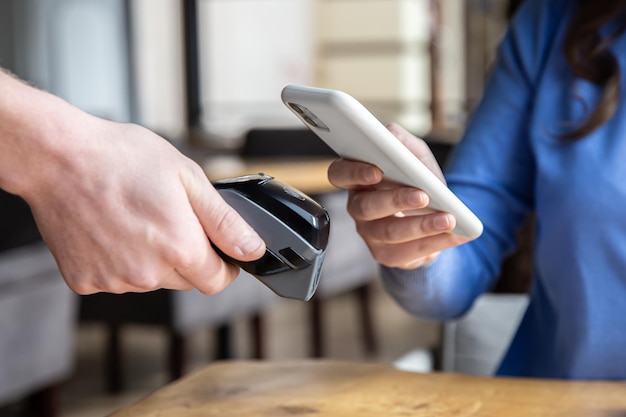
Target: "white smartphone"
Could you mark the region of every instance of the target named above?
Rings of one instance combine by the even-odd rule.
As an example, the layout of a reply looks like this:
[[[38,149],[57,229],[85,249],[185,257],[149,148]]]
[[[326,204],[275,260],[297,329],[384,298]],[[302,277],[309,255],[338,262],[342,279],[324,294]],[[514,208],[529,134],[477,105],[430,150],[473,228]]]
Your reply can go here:
[[[283,102],[304,124],[318,136],[340,156],[347,159],[362,161],[375,165],[381,169],[386,177],[397,182],[422,189],[430,196],[429,209],[451,213],[456,219],[456,225],[452,233],[475,239],[482,234],[483,228],[481,221],[455,196],[439,178],[431,171],[355,98],[341,91],[298,85],[288,85],[282,90],[281,97]]]

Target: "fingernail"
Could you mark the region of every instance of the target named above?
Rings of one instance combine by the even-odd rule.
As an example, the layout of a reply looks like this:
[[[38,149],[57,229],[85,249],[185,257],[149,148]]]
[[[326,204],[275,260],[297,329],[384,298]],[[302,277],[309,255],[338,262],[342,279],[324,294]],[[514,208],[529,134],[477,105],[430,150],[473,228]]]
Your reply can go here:
[[[377,177],[374,168],[370,167],[368,167],[363,170],[363,177],[367,184],[372,183],[373,183],[377,181]]]
[[[409,193],[409,194],[408,198],[409,202],[412,206],[420,208],[425,207],[428,203],[428,198],[427,194],[422,191],[418,190],[414,190]]]
[[[440,213],[442,214],[437,214],[434,219],[434,225],[437,231],[438,230],[447,230],[451,229],[452,225],[453,225],[454,219],[451,214],[445,213]]]

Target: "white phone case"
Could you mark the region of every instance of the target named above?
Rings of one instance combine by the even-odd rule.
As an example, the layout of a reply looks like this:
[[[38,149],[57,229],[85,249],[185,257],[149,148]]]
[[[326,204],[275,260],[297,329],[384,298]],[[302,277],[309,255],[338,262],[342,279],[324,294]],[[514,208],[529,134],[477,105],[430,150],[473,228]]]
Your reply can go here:
[[[318,136],[340,156],[349,159],[362,161],[375,165],[381,169],[386,177],[397,182],[423,189],[430,197],[430,209],[448,212],[456,217],[456,226],[452,233],[472,238],[476,238],[481,235],[483,228],[481,221],[407,148],[355,98],[341,91],[298,85],[288,85],[283,89],[281,97],[286,106],[297,116]]]

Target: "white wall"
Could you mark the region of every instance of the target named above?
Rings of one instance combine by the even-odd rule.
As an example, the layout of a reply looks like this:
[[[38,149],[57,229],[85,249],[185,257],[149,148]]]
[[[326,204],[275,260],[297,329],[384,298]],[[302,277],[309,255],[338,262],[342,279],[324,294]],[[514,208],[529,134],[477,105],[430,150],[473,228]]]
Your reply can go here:
[[[465,125],[466,111],[466,80],[465,75],[467,70],[465,36],[466,32],[465,17],[465,2],[457,0],[440,0],[441,24],[439,31],[439,43],[438,47],[440,63],[440,75],[441,103],[445,125],[453,127],[459,127]]]
[[[230,145],[249,128],[267,126],[301,126],[300,122],[286,109],[280,100],[280,92],[283,86],[289,83],[311,84],[313,80],[314,45],[312,0],[199,0],[203,122],[204,128],[219,142]]]
[[[388,113],[382,106],[379,118],[400,121],[418,132],[428,127],[429,73],[426,45],[430,28],[427,0],[198,0],[201,68],[202,125],[218,145],[235,146],[248,128],[270,126],[300,126],[299,122],[280,102],[280,90],[287,83],[314,84],[347,90],[376,109],[378,103],[390,103],[390,95],[399,103]],[[92,113],[119,121],[134,120],[172,139],[182,138],[185,131],[185,95],[181,2],[177,0],[131,0],[134,73],[130,75],[123,0],[4,0],[2,11],[12,13],[9,21],[16,39],[2,38],[2,49],[11,56],[10,63],[18,73],[40,87],[51,91]],[[440,84],[446,121],[454,123],[463,117],[466,98],[463,1],[440,0],[443,24],[440,28]],[[363,44],[372,43],[372,54],[364,56]],[[136,113],[131,112],[130,96],[135,93]],[[353,45],[357,52],[343,53]],[[357,11],[340,14],[342,8]],[[361,32],[360,38],[345,38]],[[333,45],[339,45],[339,53],[334,53]]]
[[[182,7],[180,1],[166,0],[133,0],[131,4],[133,49],[135,66],[134,71],[134,80],[137,108],[137,118],[139,123],[173,140],[180,139],[186,129],[185,122],[186,114],[182,22]]]
[[[48,45],[53,54],[50,58],[52,75],[50,82],[51,90],[79,107],[99,116],[120,121],[128,121],[130,117],[130,92],[124,7],[122,0],[57,0],[48,17],[50,24],[49,41]]]
[[[345,91],[358,99],[377,117],[384,123],[399,122],[408,129],[419,134],[427,133],[431,127],[431,62],[429,51],[431,32],[431,5],[429,0],[320,0],[318,10],[320,49],[317,80],[321,86]]]
[[[171,139],[181,138],[185,128],[185,118],[181,2],[172,0],[134,0],[130,1],[132,22],[130,37],[134,42],[132,48],[135,67],[133,72],[128,59],[129,40],[127,34],[124,0],[10,0],[11,7],[1,9],[11,11],[15,30],[15,54],[11,62],[18,73],[40,87],[47,90],[96,115],[119,121],[135,121]],[[136,115],[131,110],[131,97],[134,93]]]
[[[127,47],[123,0],[13,0],[15,18],[20,24],[14,25],[14,35],[16,40],[15,57],[15,71],[38,86],[62,97],[81,108],[96,115],[120,121],[127,121],[131,117]]]

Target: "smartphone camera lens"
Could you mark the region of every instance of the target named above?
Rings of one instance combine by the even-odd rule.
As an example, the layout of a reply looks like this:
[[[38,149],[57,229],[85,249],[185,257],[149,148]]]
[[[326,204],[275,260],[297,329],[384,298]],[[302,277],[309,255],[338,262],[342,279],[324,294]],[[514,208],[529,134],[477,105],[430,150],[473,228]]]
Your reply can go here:
[[[318,125],[315,120],[314,120],[310,117],[305,115],[304,117],[303,117],[306,122],[315,127],[318,127]]]
[[[304,114],[304,110],[298,105],[293,103],[288,103],[291,108],[299,114]]]
[[[310,126],[319,129],[330,131],[330,129],[326,126],[322,120],[315,115],[312,111],[305,107],[301,105],[291,102],[287,102],[288,106],[306,123]]]

